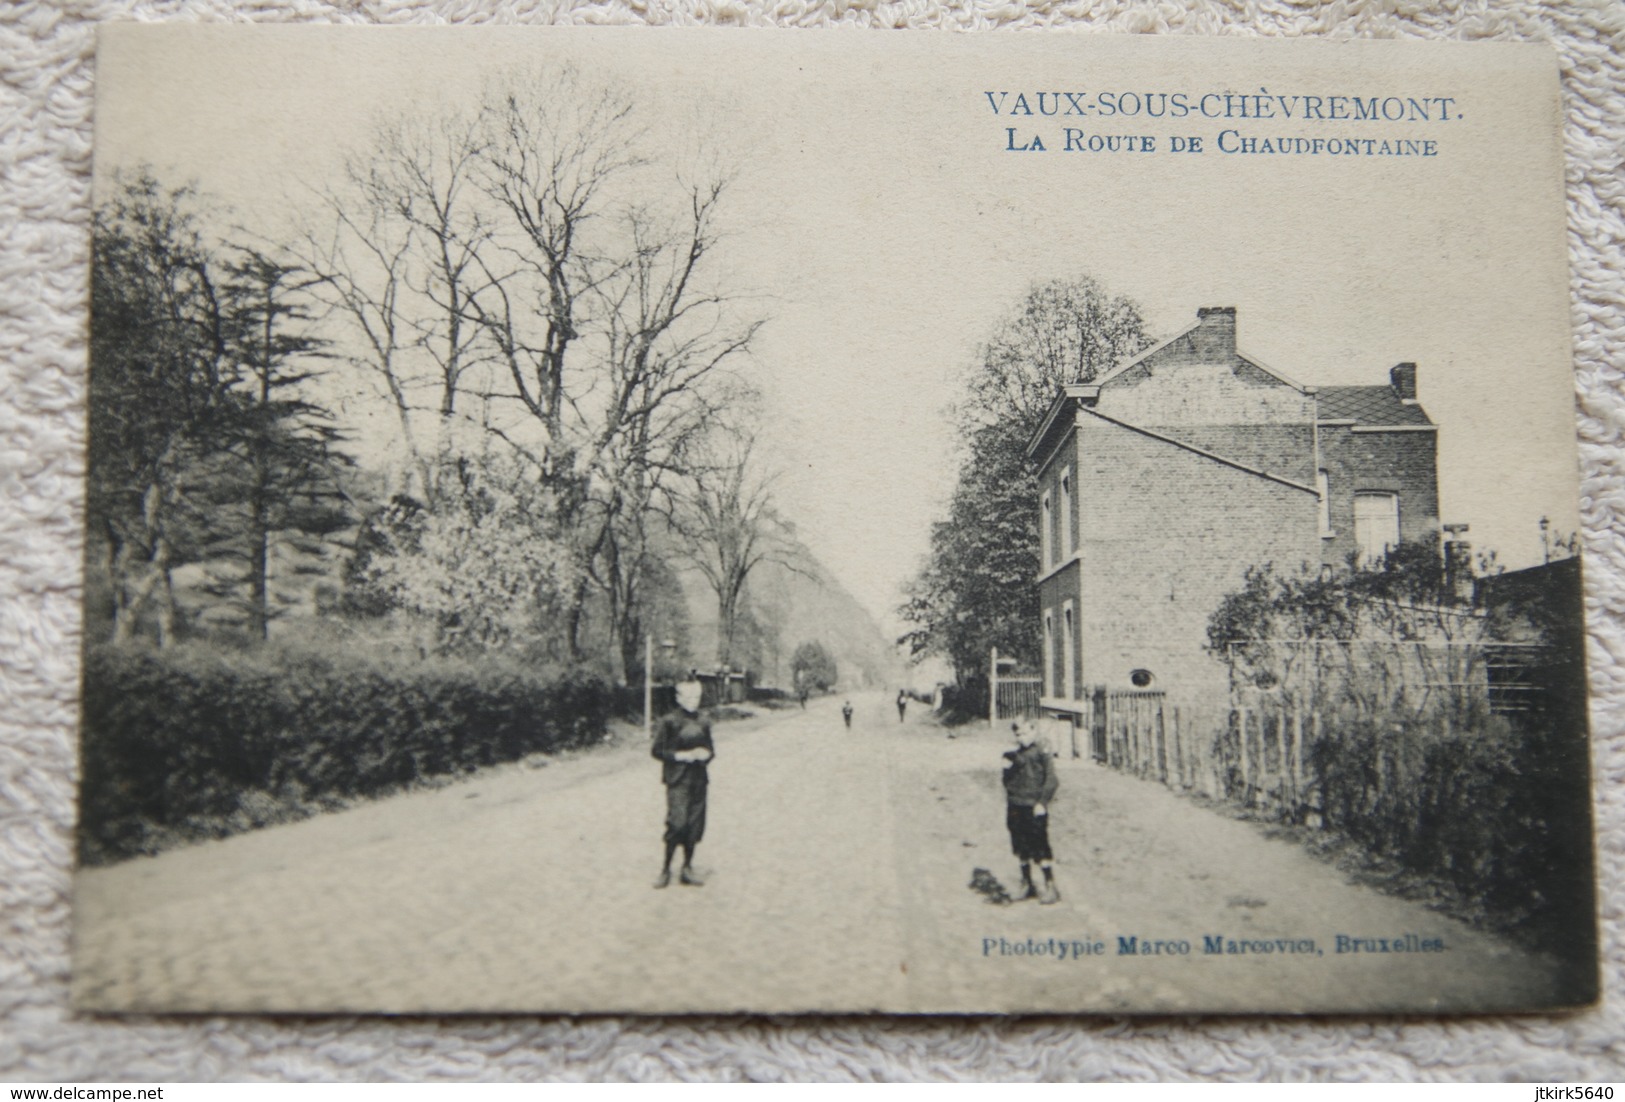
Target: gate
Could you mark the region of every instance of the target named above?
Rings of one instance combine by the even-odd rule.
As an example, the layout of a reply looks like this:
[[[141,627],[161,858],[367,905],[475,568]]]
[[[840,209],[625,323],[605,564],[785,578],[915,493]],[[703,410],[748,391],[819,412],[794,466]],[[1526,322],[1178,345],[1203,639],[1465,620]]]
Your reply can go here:
[[[1015,676],[1001,675],[996,683],[996,698],[992,712],[994,720],[1028,718],[1037,714],[1040,706],[1043,681],[1040,676]]]

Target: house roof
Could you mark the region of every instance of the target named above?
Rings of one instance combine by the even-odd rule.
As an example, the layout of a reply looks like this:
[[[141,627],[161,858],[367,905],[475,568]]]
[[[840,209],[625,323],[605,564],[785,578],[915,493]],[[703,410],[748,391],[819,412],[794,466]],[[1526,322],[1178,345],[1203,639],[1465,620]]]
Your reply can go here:
[[[1360,386],[1325,386],[1318,388],[1318,418],[1323,421],[1353,421],[1357,424],[1381,426],[1426,425],[1434,424],[1419,404],[1403,402],[1391,385],[1364,385]]]
[[[1204,323],[1200,317],[1197,321],[1162,341],[1142,351],[1095,380],[1094,385],[1098,387],[1109,385],[1118,378],[1164,350],[1175,342],[1201,328]],[[1304,393],[1312,392],[1315,388],[1307,387],[1284,375],[1247,353],[1235,348],[1236,356],[1265,374],[1290,387]]]

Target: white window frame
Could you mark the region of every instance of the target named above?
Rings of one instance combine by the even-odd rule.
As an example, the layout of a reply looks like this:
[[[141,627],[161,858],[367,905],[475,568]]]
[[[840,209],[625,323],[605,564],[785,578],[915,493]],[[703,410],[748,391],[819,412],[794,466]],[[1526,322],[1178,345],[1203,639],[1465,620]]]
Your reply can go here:
[[[1052,697],[1056,695],[1056,683],[1054,667],[1054,616],[1052,610],[1046,609],[1043,615],[1043,671],[1044,695]]]
[[[1073,517],[1072,478],[1070,469],[1063,472],[1060,482],[1060,510],[1061,554],[1063,558],[1077,549]]]
[[[1399,494],[1392,491],[1362,490],[1355,493],[1353,513],[1355,542],[1360,554],[1360,561],[1363,566],[1372,567],[1379,566],[1385,553],[1400,542],[1401,522]],[[1369,534],[1369,525],[1372,518],[1371,514],[1362,515],[1361,502],[1384,500],[1392,503],[1391,515],[1393,538],[1374,554],[1368,549],[1374,544]],[[1388,520],[1385,512],[1382,519]]]
[[[1063,636],[1062,641],[1063,658],[1062,683],[1064,690],[1061,698],[1069,700],[1075,699],[1076,689],[1076,653],[1077,619],[1075,615],[1073,601],[1067,599],[1062,605]]]
[[[1052,548],[1053,542],[1051,533],[1052,521],[1052,505],[1050,492],[1046,491],[1042,494],[1041,509],[1041,564],[1046,569],[1053,565]]]

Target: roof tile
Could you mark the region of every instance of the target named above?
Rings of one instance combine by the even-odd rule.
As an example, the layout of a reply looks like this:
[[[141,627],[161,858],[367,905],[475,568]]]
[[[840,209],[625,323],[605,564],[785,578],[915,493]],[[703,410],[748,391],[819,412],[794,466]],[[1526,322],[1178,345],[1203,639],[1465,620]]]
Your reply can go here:
[[[1405,404],[1390,385],[1367,385],[1363,386],[1326,386],[1318,389],[1318,416],[1320,420],[1352,420],[1361,425],[1384,426],[1427,425],[1433,423],[1419,404]]]

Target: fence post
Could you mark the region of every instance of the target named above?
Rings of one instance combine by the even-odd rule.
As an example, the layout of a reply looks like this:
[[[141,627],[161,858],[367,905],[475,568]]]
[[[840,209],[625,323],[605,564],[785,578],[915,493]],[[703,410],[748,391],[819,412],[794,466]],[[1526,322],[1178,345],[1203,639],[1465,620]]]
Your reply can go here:
[[[1156,724],[1155,707],[1150,698],[1142,697],[1139,702],[1140,726],[1142,733],[1142,756],[1143,760],[1142,775],[1155,779],[1156,770]]]
[[[1317,710],[1312,710],[1310,714],[1310,745],[1318,744],[1321,738],[1322,730],[1321,713]],[[1322,788],[1320,800],[1320,824],[1323,829],[1327,826],[1327,805],[1325,792]],[[1305,769],[1305,782],[1309,782],[1311,774]]]
[[[1103,755],[1103,759],[1106,764],[1114,767],[1119,764],[1114,757],[1115,750],[1113,733],[1110,727],[1110,711],[1105,688],[1097,687],[1094,692],[1093,701],[1093,714],[1092,718],[1095,730],[1098,731],[1098,745]]]
[[[1155,734],[1156,746],[1153,767],[1160,782],[1166,785],[1168,781],[1166,736],[1163,700],[1158,699],[1155,708]]]
[[[1123,719],[1128,746],[1132,771],[1139,776],[1144,776],[1144,758],[1140,711],[1140,701],[1131,695],[1124,700]]]
[[[1185,731],[1180,731],[1180,705],[1176,704],[1173,707],[1173,773],[1180,784],[1180,788],[1190,788],[1185,782]]]
[[[1298,810],[1297,806],[1302,802],[1303,772],[1302,765],[1303,737],[1302,707],[1293,708],[1292,719],[1291,770],[1291,789],[1294,812]]]
[[[1247,794],[1251,787],[1250,760],[1248,743],[1249,709],[1242,705],[1238,710],[1238,736],[1239,760],[1243,792],[1243,803],[1248,802]]]

